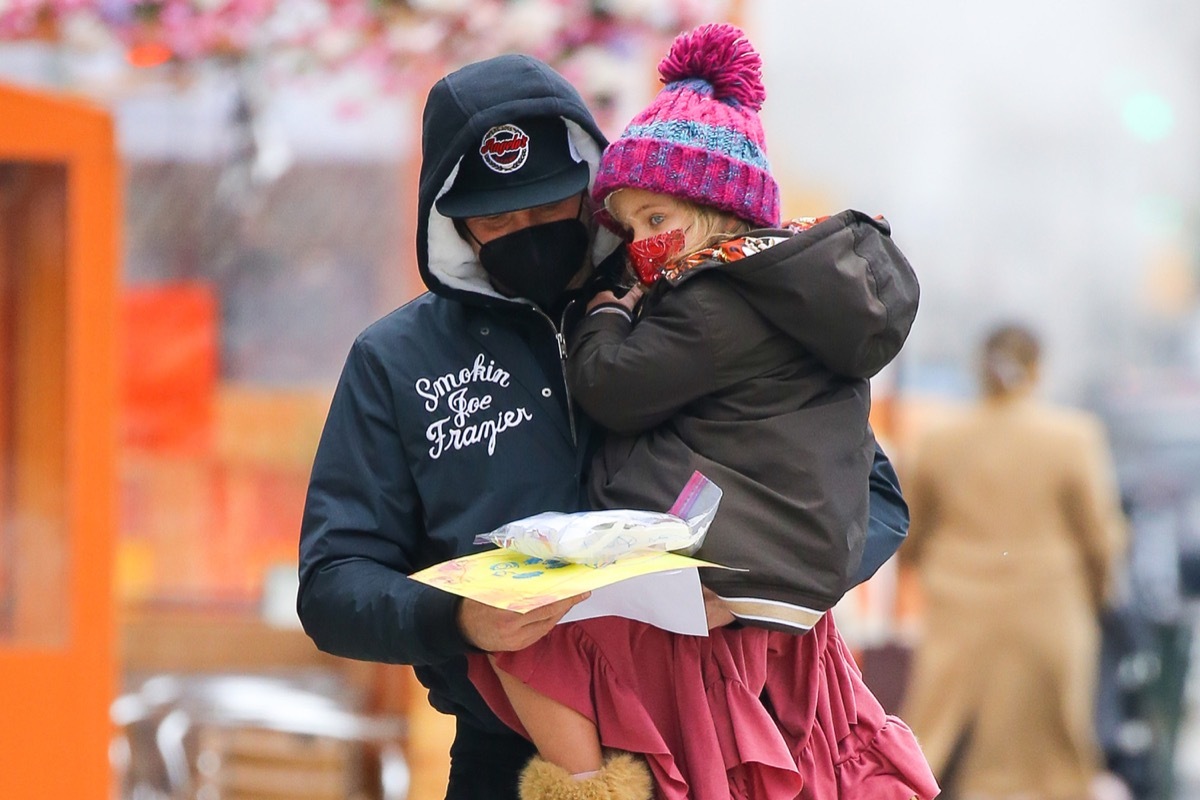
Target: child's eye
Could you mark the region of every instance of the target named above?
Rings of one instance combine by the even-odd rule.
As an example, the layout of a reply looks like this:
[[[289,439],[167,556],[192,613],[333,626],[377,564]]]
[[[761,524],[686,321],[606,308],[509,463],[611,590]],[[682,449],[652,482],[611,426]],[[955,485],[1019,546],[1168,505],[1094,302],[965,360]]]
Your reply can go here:
[[[650,214],[649,221],[650,225],[655,226],[661,225],[665,220],[665,215],[660,213]]]

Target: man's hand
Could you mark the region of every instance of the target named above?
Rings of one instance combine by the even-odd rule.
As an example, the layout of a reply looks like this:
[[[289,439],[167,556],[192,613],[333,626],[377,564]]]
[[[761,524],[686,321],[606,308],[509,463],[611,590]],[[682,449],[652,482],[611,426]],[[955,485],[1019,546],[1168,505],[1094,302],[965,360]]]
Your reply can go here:
[[[463,599],[459,607],[458,622],[461,631],[468,642],[482,650],[490,652],[520,650],[535,642],[551,630],[572,607],[589,597],[589,592],[546,605],[524,614],[496,608],[467,598]]]
[[[709,630],[727,625],[733,622],[736,618],[719,596],[706,587],[702,587],[707,622]]]

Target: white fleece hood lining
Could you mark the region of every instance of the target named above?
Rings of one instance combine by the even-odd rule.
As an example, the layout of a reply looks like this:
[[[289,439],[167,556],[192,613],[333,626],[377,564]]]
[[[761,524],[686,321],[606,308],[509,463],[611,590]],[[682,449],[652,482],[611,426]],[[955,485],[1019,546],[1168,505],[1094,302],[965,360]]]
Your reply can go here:
[[[428,272],[438,281],[449,288],[477,293],[495,297],[503,297],[493,287],[470,246],[458,233],[451,218],[437,212],[436,201],[450,190],[459,170],[462,158],[450,173],[431,205],[427,231]],[[584,129],[572,120],[563,118],[567,126],[571,145],[589,166],[589,191],[595,179],[601,153],[599,145]],[[593,263],[598,263],[619,247],[620,239],[604,226],[598,226],[592,249]]]

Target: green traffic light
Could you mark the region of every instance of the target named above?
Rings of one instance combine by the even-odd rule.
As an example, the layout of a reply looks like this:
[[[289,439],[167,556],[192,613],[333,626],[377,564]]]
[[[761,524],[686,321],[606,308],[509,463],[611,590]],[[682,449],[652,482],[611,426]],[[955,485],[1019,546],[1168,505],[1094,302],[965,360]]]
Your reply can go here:
[[[1122,119],[1126,127],[1138,138],[1146,142],[1159,142],[1166,138],[1172,131],[1174,124],[1174,113],[1168,101],[1160,95],[1147,92],[1142,92],[1131,96],[1125,102],[1122,109]]]

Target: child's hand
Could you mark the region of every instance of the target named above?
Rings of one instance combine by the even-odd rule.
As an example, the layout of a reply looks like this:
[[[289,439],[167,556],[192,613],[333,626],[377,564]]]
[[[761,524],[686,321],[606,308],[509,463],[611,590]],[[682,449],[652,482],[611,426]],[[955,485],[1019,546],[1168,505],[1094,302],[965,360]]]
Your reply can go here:
[[[642,297],[644,293],[643,287],[639,284],[629,289],[623,296],[617,297],[613,292],[608,290],[597,293],[588,303],[587,308],[588,312],[601,305],[614,305],[619,306],[631,313],[638,302]]]
[[[736,619],[723,600],[711,590],[706,587],[702,587],[707,623],[709,630],[730,624]]]

